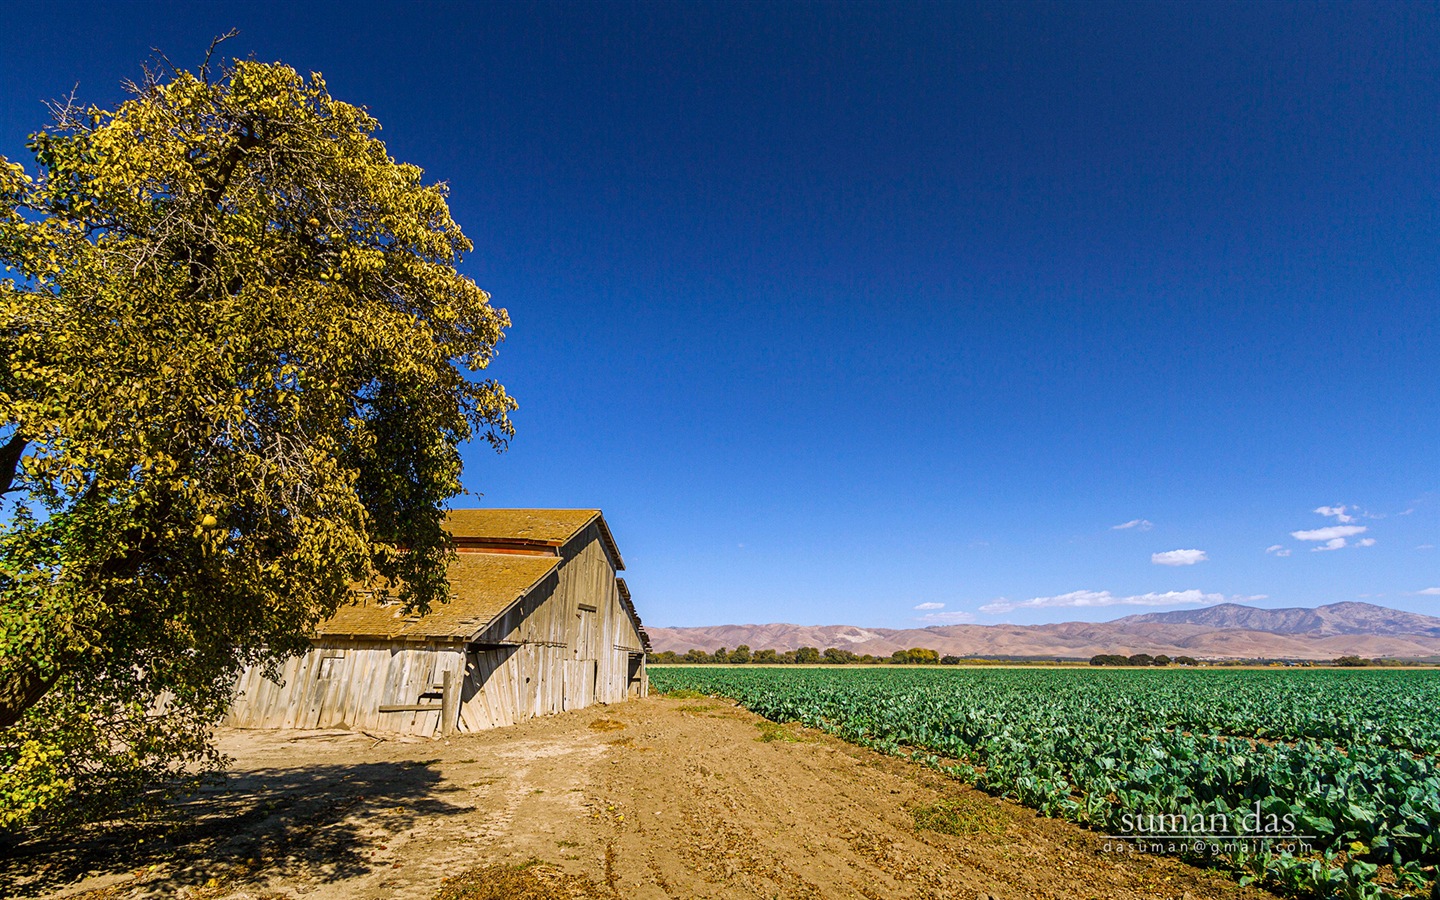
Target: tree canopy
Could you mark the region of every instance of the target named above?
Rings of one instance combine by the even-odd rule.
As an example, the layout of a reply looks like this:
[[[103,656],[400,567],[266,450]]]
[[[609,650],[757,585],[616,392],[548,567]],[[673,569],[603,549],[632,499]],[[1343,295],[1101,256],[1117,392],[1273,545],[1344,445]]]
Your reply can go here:
[[[503,448],[515,404],[499,383],[481,377],[510,320],[456,265],[473,248],[449,214],[444,184],[426,183],[419,168],[392,160],[366,110],[333,99],[320,75],[305,77],[284,65],[238,61],[219,70],[149,72],[114,111],[63,104],[51,125],[31,136],[32,168],[0,158],[0,482],[7,508],[0,549],[0,828],[57,817],[80,799],[101,805],[213,758],[207,732],[223,713],[240,666],[275,661],[306,647],[308,634],[363,582],[388,585],[420,611],[447,598],[444,503],[461,491],[459,444],[477,436]]]

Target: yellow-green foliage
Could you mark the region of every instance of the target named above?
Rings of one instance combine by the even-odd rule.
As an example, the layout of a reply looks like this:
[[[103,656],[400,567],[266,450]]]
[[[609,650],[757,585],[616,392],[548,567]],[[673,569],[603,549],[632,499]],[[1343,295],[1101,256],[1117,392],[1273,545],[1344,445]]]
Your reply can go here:
[[[1003,832],[1008,822],[1008,817],[997,803],[980,798],[942,800],[932,804],[915,807],[911,811],[917,831],[932,831],[948,835],[997,834]]]
[[[471,246],[449,214],[444,185],[424,183],[420,169],[391,160],[365,110],[333,100],[319,74],[306,78],[284,65],[238,61],[224,70],[147,77],[116,110],[62,108],[53,125],[32,136],[33,170],[0,157],[0,488],[8,481],[15,511],[0,537],[0,825],[59,815],[61,797],[86,798],[96,809],[158,780],[214,762],[205,734],[224,709],[238,667],[300,651],[315,623],[333,612],[360,580],[397,585],[406,602],[421,609],[446,597],[443,504],[460,490],[459,443],[479,434],[500,448],[510,436],[513,401],[498,383],[472,375],[487,367],[510,319],[455,265]]]
[[[64,754],[59,746],[45,744],[36,740],[22,740],[6,758],[11,767],[4,775],[3,787],[5,792],[0,811],[0,829],[8,829],[25,822],[38,810],[42,810],[64,796],[73,786],[72,782],[57,771],[56,764]]]
[[[776,741],[789,742],[810,742],[814,739],[805,734],[796,723],[780,723],[769,721],[761,721],[754,723],[761,733],[755,740],[762,742],[772,742]]]

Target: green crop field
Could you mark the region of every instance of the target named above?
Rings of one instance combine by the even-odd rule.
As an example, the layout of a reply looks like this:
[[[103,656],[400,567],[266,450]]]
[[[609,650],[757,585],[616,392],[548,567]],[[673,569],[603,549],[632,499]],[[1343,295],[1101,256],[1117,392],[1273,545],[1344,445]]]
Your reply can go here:
[[[1139,836],[1113,846],[1179,854],[1226,867],[1290,895],[1330,897],[1440,897],[1435,880],[1440,838],[1440,671],[1302,671],[755,668],[714,666],[650,669],[654,691],[691,690],[730,697],[767,719],[798,722],[884,752],[906,754],[988,791],[1110,834]]]

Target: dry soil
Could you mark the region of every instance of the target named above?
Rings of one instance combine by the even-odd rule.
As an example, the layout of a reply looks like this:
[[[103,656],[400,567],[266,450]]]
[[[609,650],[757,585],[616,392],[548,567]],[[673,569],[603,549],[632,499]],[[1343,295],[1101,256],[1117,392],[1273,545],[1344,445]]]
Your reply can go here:
[[[1261,898],[1270,896],[1174,859],[1107,852],[1101,836],[985,795],[905,760],[883,756],[794,725],[776,726],[722,700],[657,698],[552,716],[507,729],[434,741],[344,732],[223,732],[220,745],[234,760],[229,781],[183,803],[164,822],[99,829],[47,844],[31,843],[0,862],[0,894],[110,900],[145,897],[200,898],[552,898],[1123,898]]]

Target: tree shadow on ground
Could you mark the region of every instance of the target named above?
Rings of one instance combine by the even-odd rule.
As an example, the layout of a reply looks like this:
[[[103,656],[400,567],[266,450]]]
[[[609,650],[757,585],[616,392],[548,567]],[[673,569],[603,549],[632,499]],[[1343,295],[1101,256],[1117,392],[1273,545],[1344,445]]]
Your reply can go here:
[[[393,833],[405,830],[422,818],[465,813],[469,807],[450,804],[438,796],[461,790],[441,783],[441,775],[431,762],[377,762],[246,771],[171,804],[159,817],[144,821],[113,821],[58,835],[37,836],[8,848],[0,858],[0,881],[21,896],[43,895],[92,875],[133,874],[151,894],[170,894],[184,887],[236,881],[256,877],[305,875],[323,881],[334,881],[371,872],[370,855]]]

